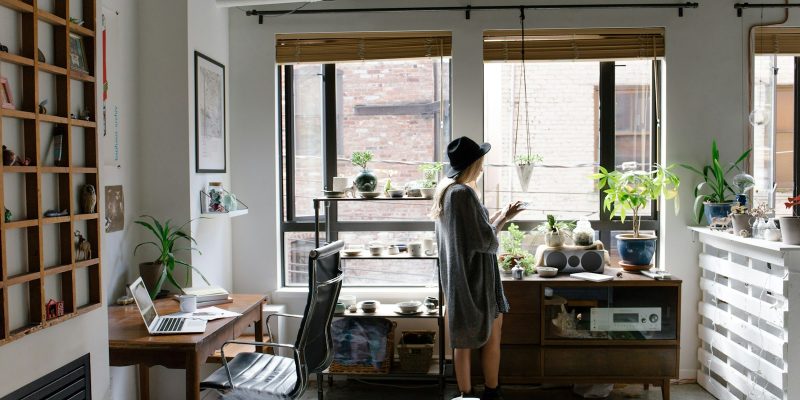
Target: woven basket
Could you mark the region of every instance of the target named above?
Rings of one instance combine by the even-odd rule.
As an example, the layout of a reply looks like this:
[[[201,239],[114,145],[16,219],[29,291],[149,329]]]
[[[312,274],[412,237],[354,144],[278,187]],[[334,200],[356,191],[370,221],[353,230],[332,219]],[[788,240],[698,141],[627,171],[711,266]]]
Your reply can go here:
[[[423,336],[431,338],[431,342],[435,342],[436,331],[404,331],[398,346],[398,351],[400,362],[400,369],[405,372],[416,373],[428,373],[433,356],[434,347],[434,343],[412,344],[405,344],[407,338]]]
[[[387,374],[390,372],[393,359],[394,349],[394,334],[396,326],[396,322],[392,321],[392,327],[387,336],[386,353],[386,358],[377,368],[374,364],[358,363],[346,365],[335,361],[332,362],[329,367],[329,372],[335,373],[372,375],[379,374]]]

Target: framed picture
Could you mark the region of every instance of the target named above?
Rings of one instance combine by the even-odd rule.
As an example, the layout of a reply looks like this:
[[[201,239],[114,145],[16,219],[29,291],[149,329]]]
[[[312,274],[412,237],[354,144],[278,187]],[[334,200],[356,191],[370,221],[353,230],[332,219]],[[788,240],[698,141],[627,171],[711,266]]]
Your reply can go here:
[[[13,102],[13,96],[7,78],[0,77],[0,108],[7,109],[15,109]]]
[[[89,67],[83,37],[72,33],[69,34],[70,61],[70,67],[73,71],[77,71],[85,74],[89,74]]]
[[[196,150],[196,172],[201,173],[226,172],[226,140],[225,71],[225,66],[200,53],[195,50],[195,78]]]

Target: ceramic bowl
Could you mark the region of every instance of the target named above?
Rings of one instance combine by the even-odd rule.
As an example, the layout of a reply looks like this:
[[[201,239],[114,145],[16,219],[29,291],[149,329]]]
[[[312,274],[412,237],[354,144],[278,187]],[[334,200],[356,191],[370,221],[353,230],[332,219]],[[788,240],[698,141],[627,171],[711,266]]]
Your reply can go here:
[[[384,247],[385,246],[376,246],[374,245],[369,247],[370,254],[373,256],[379,256],[382,254]]]
[[[381,194],[381,192],[376,191],[374,192],[359,192],[360,197],[370,199],[379,197]]]
[[[435,188],[420,188],[420,193],[423,198],[429,199],[433,198],[435,192]]]
[[[360,307],[364,313],[372,313],[376,311],[379,304],[379,302],[374,300],[365,300],[360,303]]]
[[[390,197],[395,198],[402,198],[404,195],[404,190],[400,189],[392,189],[394,190],[390,190],[387,192]]]
[[[397,304],[397,307],[404,313],[413,313],[418,311],[419,307],[422,303],[418,301],[405,301]]]
[[[543,267],[536,267],[537,274],[541,277],[553,277],[557,275],[558,271],[558,269],[553,267],[547,267],[541,266]]]
[[[358,256],[364,249],[363,247],[353,246],[351,247],[345,248],[343,251],[345,255],[350,256]]]
[[[341,302],[337,302],[335,306],[334,314],[340,314],[344,313],[347,307],[342,303]]]

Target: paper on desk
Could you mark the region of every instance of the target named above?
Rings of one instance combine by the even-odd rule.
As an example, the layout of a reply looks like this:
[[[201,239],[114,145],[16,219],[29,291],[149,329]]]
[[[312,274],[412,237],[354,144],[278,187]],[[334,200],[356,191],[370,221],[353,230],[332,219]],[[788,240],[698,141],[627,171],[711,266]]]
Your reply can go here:
[[[212,307],[201,308],[192,313],[184,312],[179,312],[167,315],[171,317],[192,318],[196,319],[200,319],[208,321],[224,318],[234,317],[243,315],[241,313],[233,312],[212,306]]]

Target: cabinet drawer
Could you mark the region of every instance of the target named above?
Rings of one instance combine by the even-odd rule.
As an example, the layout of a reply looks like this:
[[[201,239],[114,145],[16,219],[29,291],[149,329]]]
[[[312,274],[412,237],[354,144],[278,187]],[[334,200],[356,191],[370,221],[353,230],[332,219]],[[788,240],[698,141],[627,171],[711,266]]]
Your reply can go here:
[[[501,341],[502,344],[536,344],[540,343],[540,314],[516,314],[511,313],[503,315],[503,323]]]
[[[531,313],[540,314],[540,295],[541,285],[527,281],[503,281],[504,292],[509,302],[510,308],[510,313],[514,314],[525,313]]]
[[[499,375],[503,377],[528,378],[541,377],[541,370],[540,348],[537,346],[513,345],[501,345],[501,361]],[[471,374],[474,376],[482,376],[480,350],[475,350],[471,352]]]
[[[543,349],[543,368],[546,376],[580,377],[584,376],[635,377],[675,377],[678,363],[678,353],[676,348],[644,348],[630,347],[618,348],[596,347],[566,348],[554,347]]]

